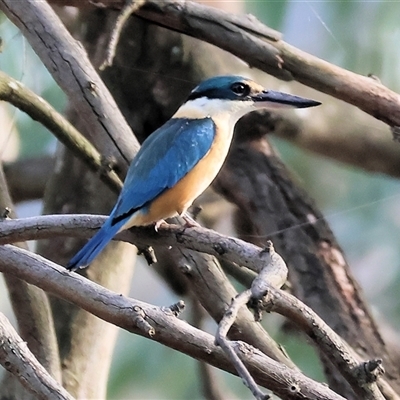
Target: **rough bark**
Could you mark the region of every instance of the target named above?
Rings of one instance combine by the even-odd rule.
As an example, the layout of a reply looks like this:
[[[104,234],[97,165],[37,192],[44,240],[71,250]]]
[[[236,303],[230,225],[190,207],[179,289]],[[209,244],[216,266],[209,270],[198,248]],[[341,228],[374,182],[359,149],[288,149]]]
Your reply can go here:
[[[214,188],[237,206],[238,210],[235,214],[236,226],[241,237],[261,246],[271,239],[275,247],[288,264],[290,281],[293,286],[293,293],[313,309],[362,356],[369,358],[383,358],[386,372],[386,378],[397,391],[400,387],[400,370],[381,337],[360,288],[351,273],[350,268],[340,247],[321,213],[305,191],[295,184],[289,173],[264,136],[266,126],[259,124],[261,116],[254,114],[242,120],[236,131],[236,140],[223,169],[214,183]],[[342,394],[351,398],[356,398],[339,385],[335,387],[341,389]]]
[[[177,34],[155,27],[137,19],[131,19],[124,29],[112,67],[105,70],[102,75],[126,120],[141,141],[168,118],[182,101],[194,84],[204,77],[206,69],[215,72],[214,63],[198,63],[196,54],[203,54],[204,48],[192,46],[192,41]],[[53,299],[53,310],[57,317],[57,330],[64,370],[64,386],[75,396],[86,398],[104,398],[111,352],[114,344],[116,329],[81,310]],[[45,212],[87,212],[108,213],[115,198],[82,164],[65,151],[59,150],[58,165],[49,184],[45,199]],[[134,248],[125,244],[114,243],[90,266],[88,277],[118,292],[126,292],[130,279]],[[85,35],[76,32],[84,44],[94,65],[99,66],[105,56],[104,49],[118,13],[95,11],[81,14],[80,18],[85,27]],[[41,253],[50,259],[63,263],[82,243],[69,240],[51,240],[41,244]],[[89,130],[74,108],[70,106],[70,116],[81,131],[89,136]],[[104,148],[101,141],[91,136],[99,149]],[[104,150],[102,154],[110,154]]]
[[[215,185],[226,197],[240,206],[241,214],[238,218],[238,228],[242,233],[256,236],[259,244],[264,244],[264,238],[271,238],[292,269],[291,276],[295,293],[313,308],[360,353],[369,357],[383,357],[389,380],[397,389],[399,372],[394,366],[359,290],[351,275],[341,250],[319,212],[305,194],[294,186],[268,144],[255,128],[246,141],[239,139],[224,170]],[[125,28],[117,52],[114,66],[105,70],[103,76],[128,122],[141,140],[168,118],[193,86],[206,75],[218,73],[220,67],[219,56],[205,57],[203,45],[160,27],[150,26],[142,20],[132,17]],[[80,397],[104,397],[110,356],[115,338],[115,329],[96,318],[58,300],[53,300],[53,311],[57,318],[57,330],[64,370],[63,383],[71,393]],[[116,198],[100,181],[67,152],[60,148],[58,152],[58,162],[47,191],[45,212],[107,212]],[[337,85],[338,78],[350,79],[350,88],[339,87],[338,95],[371,112],[371,100],[381,99],[382,106],[376,113],[379,118],[393,124],[399,120],[397,107],[398,97],[383,87],[363,77],[356,77],[352,74],[341,75],[343,71],[329,68],[326,64],[317,64],[331,74],[332,82],[323,81],[324,74],[318,75],[318,84],[326,86],[324,90],[332,90],[330,83]],[[87,120],[92,109],[85,104],[84,116],[80,115],[79,105],[73,104],[70,108],[70,116],[86,136],[90,137],[107,157],[115,156],[120,169],[124,169],[135,148],[128,140],[130,132],[122,121],[124,136],[115,136],[113,130],[118,131],[119,124],[103,126],[107,119],[99,110]],[[90,278],[118,292],[126,292],[134,259],[134,247],[113,243],[91,267],[88,273]],[[295,78],[312,85],[310,69],[298,71],[297,67],[315,61],[287,46],[273,31],[268,39],[279,47],[267,46],[271,53],[265,54],[266,60],[252,60],[254,65],[262,65],[262,61],[269,61],[269,68],[284,77]],[[104,10],[90,11],[81,14],[85,27],[85,35],[80,37],[84,43],[94,64],[99,67],[105,56],[104,50],[117,15]],[[180,30],[219,43],[220,39],[215,33],[222,30],[224,39],[229,37],[225,27],[238,26],[235,21],[229,21],[221,27],[216,18],[210,20],[214,27],[207,32],[197,25],[199,16],[186,15],[186,21],[192,21],[193,25],[188,27],[179,18],[181,9],[172,7],[161,12],[156,8],[173,2],[154,3],[152,7],[139,11],[141,15]],[[41,244],[41,252],[49,258],[63,264],[81,244],[71,240],[54,239]],[[83,77],[78,89],[84,100],[97,110],[93,102],[101,85]],[[360,82],[371,89],[372,95],[362,102],[351,90]],[[34,39],[51,40],[45,30],[32,30],[30,24],[23,24],[28,37],[34,31]],[[50,68],[54,74],[59,57],[59,44],[55,43],[56,52],[51,51]],[[164,252],[158,251],[161,263],[179,264],[179,260],[168,258]],[[331,373],[339,380],[338,387],[351,398],[353,394],[349,393],[337,373]],[[232,29],[250,46],[249,38],[242,32],[242,28]],[[246,53],[244,49],[235,49],[230,41],[227,48],[237,53]],[[215,311],[216,315],[221,314],[226,298]],[[3,0],[0,4],[10,7],[16,2]],[[264,40],[256,39],[250,43],[260,45]],[[38,52],[49,63],[48,54]],[[192,258],[191,253],[185,253],[184,260]],[[117,145],[113,141],[123,143],[122,150]],[[198,12],[203,9],[185,9]],[[394,111],[389,117],[387,111]]]
[[[26,342],[38,362],[57,380],[61,381],[60,362],[54,328],[54,324],[47,295],[40,289],[21,280],[12,275],[5,273],[4,277],[10,300],[18,325],[20,335]],[[12,374],[6,374],[2,381],[0,396],[1,399],[6,399],[12,396],[17,396],[27,399],[33,398],[32,395],[24,389]],[[7,184],[1,163],[0,163],[0,210],[11,209],[9,217],[15,218],[16,215],[13,209],[13,203],[9,193]],[[24,249],[29,248],[25,242],[17,242],[17,246]]]

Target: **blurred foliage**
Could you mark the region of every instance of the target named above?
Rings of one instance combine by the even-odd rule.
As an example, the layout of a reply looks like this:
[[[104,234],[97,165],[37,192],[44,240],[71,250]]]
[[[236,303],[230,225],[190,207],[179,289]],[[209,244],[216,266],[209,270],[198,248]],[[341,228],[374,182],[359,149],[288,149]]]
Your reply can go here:
[[[147,339],[121,331],[119,335],[120,339],[114,358],[115,362],[113,366],[109,387],[109,399],[133,398],[150,399],[159,398],[161,387],[164,399],[183,399],[200,397],[198,383],[195,378],[196,370],[196,361],[190,358],[156,343],[150,344]],[[127,352],[126,343],[130,344]],[[135,390],[131,391],[132,386]]]
[[[280,332],[275,338],[282,346],[289,356],[305,375],[321,382],[325,382],[325,378],[322,371],[322,367],[318,356],[314,348],[307,340],[304,336],[298,336],[292,333],[287,334]]]
[[[376,312],[383,314],[395,327],[400,328],[400,302],[396,294],[400,284],[399,260],[400,252],[398,241],[400,222],[400,189],[398,181],[384,176],[374,175],[315,156],[275,138],[275,143],[288,166],[295,171],[301,185],[314,197],[326,216],[346,253],[355,274]],[[380,78],[384,84],[400,92],[400,75],[396,66],[400,64],[398,46],[400,42],[400,26],[397,19],[400,14],[400,2],[320,1],[250,1],[246,2],[247,10],[271,27],[283,32],[286,41],[303,50],[343,67],[362,74],[372,73]],[[109,399],[171,399],[202,398],[197,378],[197,361],[142,338],[121,331],[113,361],[109,387]],[[0,56],[0,68],[42,96],[61,112],[65,106],[67,100],[22,36],[13,25],[0,15],[0,35],[2,39],[2,52]],[[12,108],[21,139],[20,157],[42,154],[54,150],[55,141],[47,130]],[[315,351],[302,340],[291,335],[278,334],[277,339],[286,349],[290,355],[308,375],[317,379],[323,379]],[[236,398],[252,398],[239,379],[218,371],[225,385]],[[157,298],[157,289],[147,291],[155,296],[152,302],[159,305],[168,304],[178,300],[171,294],[168,300]],[[150,279],[148,287],[155,284]],[[187,313],[182,318],[189,318]]]
[[[66,97],[54,82],[51,76],[17,28],[1,14],[0,23],[0,36],[2,40],[2,51],[0,55],[0,69],[21,82],[26,86],[49,102],[57,111],[61,112],[65,109],[66,103]],[[9,108],[18,130],[20,137],[21,146],[19,152],[19,157],[31,157],[54,151],[56,141],[49,131],[40,124],[33,121],[24,113],[14,108]],[[3,127],[1,135],[8,135],[7,127]]]
[[[363,286],[366,296],[385,314],[389,311],[400,307],[396,297],[388,301],[387,286],[398,288],[400,284],[398,233],[400,225],[399,210],[400,190],[398,180],[376,174],[372,174],[316,156],[275,138],[274,142],[286,163],[295,173],[301,184],[315,200],[324,213],[344,249],[356,276]],[[374,73],[384,84],[396,91],[400,91],[400,75],[394,66],[399,65],[398,43],[400,42],[400,28],[398,22],[398,16],[400,12],[400,2],[389,3],[382,1],[373,2],[343,1],[339,2],[247,1],[248,10],[261,20],[284,34],[284,40],[297,47],[314,55],[360,74]],[[390,320],[400,327],[400,316],[390,314]],[[384,265],[385,271],[384,276],[381,269]]]

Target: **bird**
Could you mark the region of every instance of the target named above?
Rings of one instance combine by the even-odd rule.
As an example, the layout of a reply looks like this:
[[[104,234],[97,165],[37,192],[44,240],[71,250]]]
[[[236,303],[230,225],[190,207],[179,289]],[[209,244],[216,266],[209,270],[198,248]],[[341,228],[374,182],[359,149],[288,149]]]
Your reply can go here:
[[[112,239],[116,234],[131,227],[155,224],[155,230],[167,218],[181,215],[189,225],[190,219],[186,212],[193,202],[212,182],[221,168],[228,153],[236,123],[241,117],[250,112],[261,108],[272,109],[284,107],[303,108],[318,106],[320,102],[285,93],[269,90],[250,79],[239,76],[225,75],[206,79],[193,89],[185,102],[166,123],[152,133],[143,143],[130,165],[120,194],[108,218],[97,233],[72,258],[67,265],[67,270],[74,271],[88,266]]]

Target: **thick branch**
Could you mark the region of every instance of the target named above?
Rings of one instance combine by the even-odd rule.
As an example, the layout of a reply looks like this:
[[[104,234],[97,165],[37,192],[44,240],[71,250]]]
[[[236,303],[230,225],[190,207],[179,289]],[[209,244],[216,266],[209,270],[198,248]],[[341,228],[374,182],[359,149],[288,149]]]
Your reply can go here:
[[[47,295],[41,290],[34,286],[30,285],[26,282],[15,277],[14,275],[5,273],[4,277],[13,310],[17,321],[20,334],[24,341],[26,341],[30,349],[40,362],[55,379],[61,381],[61,368],[53,320]],[[0,165],[0,209],[4,210],[6,208],[11,209],[11,216],[14,217],[13,204],[9,194],[8,188],[1,164]],[[14,384],[15,380],[9,380],[9,376],[5,376],[3,380],[2,394],[6,396],[8,391],[15,392],[16,396],[24,396]],[[25,241],[18,241],[16,245],[26,250],[28,248]]]
[[[364,399],[381,399],[385,398],[381,394],[376,384],[377,378],[372,372],[367,370],[364,366],[369,362],[361,362],[359,356],[343,342],[343,341],[312,309],[293,296],[289,294],[271,287],[268,291],[266,298],[266,306],[268,311],[274,311],[286,317],[295,324],[310,337],[333,363],[343,375],[351,385],[354,391]],[[379,370],[378,376],[382,375],[383,371],[380,367],[380,363],[376,363],[376,369]],[[391,390],[392,398],[397,398],[396,394]]]
[[[97,145],[100,152],[109,159],[117,162],[121,170],[125,171],[129,162],[139,147],[132,133],[107,88],[96,72],[82,46],[74,40],[47,2],[30,0],[23,1],[5,0],[0,0],[0,8],[13,23],[20,29],[53,77],[69,98],[70,102],[79,113],[93,143]],[[99,136],[104,140],[92,140]]]
[[[248,268],[257,272],[261,271],[264,265],[270,261],[270,254],[259,247],[236,238],[226,236],[204,228],[187,228],[175,225],[162,224],[156,233],[154,227],[136,227],[117,235],[118,239],[132,243],[142,248],[149,245],[166,246],[180,246],[212,255]],[[31,240],[46,239],[63,236],[72,236],[84,238],[91,237],[107,218],[103,216],[85,215],[48,215],[16,220],[5,220],[0,223],[0,244],[14,243],[23,240]]]
[[[343,69],[302,51],[281,40],[278,34],[250,16],[238,17],[214,8],[188,1],[183,3],[178,0],[166,0],[161,2],[157,0],[148,0],[135,14],[159,25],[213,44],[235,55],[245,61],[251,66],[258,68],[281,79],[290,80],[295,80],[354,105],[378,119],[383,121],[391,126],[400,126],[400,96],[387,88],[376,80]],[[121,8],[125,2],[113,0],[103,1],[98,2],[98,6],[105,6]],[[248,27],[255,24],[256,29]],[[90,2],[96,6],[95,1]]]
[[[341,250],[320,212],[309,198],[306,193],[294,184],[284,167],[263,137],[258,135],[258,125],[250,125],[237,130],[238,141],[234,146],[224,167],[214,183],[214,187],[229,200],[236,204],[241,213],[236,216],[238,230],[244,238],[249,238],[259,245],[265,244],[268,239],[273,240],[275,246],[288,264],[290,280],[294,294],[314,310],[364,358],[382,358],[387,372],[386,376],[391,385],[398,391],[399,370],[391,352],[385,345],[363,298],[362,292],[354,280]],[[331,384],[342,382],[340,371],[330,369],[329,379],[333,374],[336,378],[331,380]],[[350,391],[345,396],[351,398],[357,398]],[[251,139],[246,139],[248,132]],[[343,393],[348,388],[342,387]]]
[[[103,158],[90,142],[67,120],[42,98],[31,91],[19,82],[0,71],[0,99],[8,102],[26,113],[33,119],[38,121],[51,131],[57,139],[61,142],[77,156],[85,162],[92,171],[100,173],[100,177],[110,185],[114,190],[118,192],[122,186],[122,182],[114,171],[110,171],[105,168]]]
[[[349,107],[344,103],[339,104],[336,100],[335,104],[328,104],[329,112],[314,114],[312,119],[305,114],[291,113],[272,113],[265,111],[258,112],[248,116],[251,121],[248,125],[253,130],[257,130],[260,135],[273,134],[289,141],[300,147],[332,159],[349,164],[370,172],[383,173],[398,178],[400,177],[400,146],[394,146],[390,131],[386,125],[355,108]]]
[[[38,399],[53,399],[72,400],[73,398],[68,394],[66,390],[53,379],[42,365],[38,361],[28,348],[26,343],[17,333],[3,313],[0,313],[0,362],[3,367],[17,378],[24,387]]]
[[[10,245],[0,246],[0,270],[9,272],[16,276],[40,287],[44,290],[63,298],[92,313],[98,317],[129,331],[151,339],[229,372],[234,372],[228,359],[214,343],[214,338],[208,334],[192,327],[187,323],[176,318],[170,310],[150,305],[110,291],[41,257]],[[331,399],[338,400],[343,398],[333,392],[324,385],[315,382],[301,374],[286,367],[272,360],[253,348],[238,344],[238,350],[243,360],[258,383],[265,386],[284,399],[297,399],[299,395],[293,395],[290,390],[295,381],[304,397],[317,400]]]

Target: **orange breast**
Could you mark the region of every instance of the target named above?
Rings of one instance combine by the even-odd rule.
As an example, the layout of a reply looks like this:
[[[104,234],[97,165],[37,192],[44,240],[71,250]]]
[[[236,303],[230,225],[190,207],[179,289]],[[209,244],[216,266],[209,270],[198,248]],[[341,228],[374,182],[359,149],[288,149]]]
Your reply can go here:
[[[227,124],[218,124],[219,128],[216,133],[214,142],[208,153],[197,163],[193,169],[189,172],[173,187],[167,190],[155,199],[151,204],[147,212],[138,211],[124,227],[124,229],[134,225],[145,225],[167,218],[182,214],[193,202],[212,182],[221,168],[224,162],[230,146],[232,135]],[[221,125],[226,127],[221,130]]]

